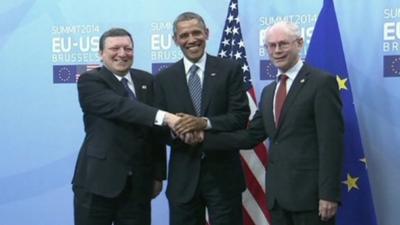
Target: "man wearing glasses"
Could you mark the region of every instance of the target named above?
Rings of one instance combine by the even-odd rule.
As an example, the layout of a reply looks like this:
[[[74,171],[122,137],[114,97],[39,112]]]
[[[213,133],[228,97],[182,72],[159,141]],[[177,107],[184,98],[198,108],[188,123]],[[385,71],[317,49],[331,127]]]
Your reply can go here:
[[[272,225],[334,225],[338,205],[340,201],[340,178],[343,161],[343,145],[344,125],[341,112],[342,106],[337,83],[334,77],[325,72],[312,67],[301,61],[300,54],[304,44],[298,26],[292,23],[281,21],[266,29],[265,46],[273,63],[278,69],[277,80],[264,88],[260,99],[259,108],[247,129],[228,133],[216,133],[206,132],[202,148],[226,150],[233,148],[250,149],[267,138],[270,142],[270,155],[266,178],[266,185],[268,205],[272,216]]]

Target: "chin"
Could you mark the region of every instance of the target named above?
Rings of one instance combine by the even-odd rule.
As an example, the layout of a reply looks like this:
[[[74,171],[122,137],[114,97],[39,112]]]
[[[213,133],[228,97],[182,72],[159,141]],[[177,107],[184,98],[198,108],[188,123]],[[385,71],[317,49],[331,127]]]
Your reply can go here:
[[[194,62],[196,62],[201,58],[201,54],[200,56],[195,55],[197,56],[192,56],[188,57],[188,59]]]
[[[280,63],[276,63],[276,65],[275,66],[280,69],[286,68],[288,66],[287,63],[282,63],[284,62]]]

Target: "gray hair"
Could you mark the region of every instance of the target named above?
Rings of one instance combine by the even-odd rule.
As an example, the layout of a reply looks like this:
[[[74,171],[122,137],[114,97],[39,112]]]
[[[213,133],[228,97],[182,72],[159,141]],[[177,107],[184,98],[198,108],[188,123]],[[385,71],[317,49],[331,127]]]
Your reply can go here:
[[[270,30],[275,28],[278,27],[282,28],[287,31],[287,34],[296,38],[301,38],[301,33],[300,29],[298,25],[292,22],[288,21],[279,21],[268,27],[265,31],[265,42],[268,37],[268,35]]]

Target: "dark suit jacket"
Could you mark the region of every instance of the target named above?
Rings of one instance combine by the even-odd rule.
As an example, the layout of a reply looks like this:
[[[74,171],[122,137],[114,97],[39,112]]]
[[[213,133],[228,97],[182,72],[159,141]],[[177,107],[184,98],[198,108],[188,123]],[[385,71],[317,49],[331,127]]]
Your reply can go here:
[[[146,72],[134,69],[130,71],[134,83],[137,100],[131,100],[123,86],[113,74],[106,67],[101,67],[81,75],[78,82],[79,101],[83,112],[84,125],[86,134],[79,154],[72,183],[76,187],[80,187],[92,193],[108,197],[116,197],[123,189],[127,179],[128,172],[132,171],[138,185],[143,185],[143,196],[149,196],[152,190],[152,179],[162,180],[165,176],[165,147],[153,139],[151,127],[153,126],[157,109],[147,105],[153,103],[153,77]]]
[[[341,110],[342,105],[336,81],[333,76],[304,64],[294,81],[288,93],[281,116],[282,118],[280,126],[276,129],[273,113],[273,101],[276,82],[272,83],[264,88],[259,105],[259,109],[253,118],[248,129],[232,133],[207,133],[202,148],[224,150],[235,147],[245,149],[249,149],[269,137],[270,138],[269,161],[266,178],[266,183],[268,206],[272,208],[275,201],[279,202],[280,206],[290,211],[299,211],[317,209],[319,199],[340,202],[340,179],[343,159],[343,142],[344,128]]]
[[[203,163],[207,161],[207,167],[221,183],[215,188],[221,188],[224,194],[228,196],[242,192],[245,188],[244,176],[242,170],[239,154],[237,149],[227,152],[205,152],[205,158],[201,161],[202,150],[198,147],[194,147],[187,145],[177,139],[171,145],[171,155],[169,165],[167,196],[171,201],[180,202],[187,202],[192,198],[198,185],[200,170]],[[201,111],[202,116],[208,117],[212,126],[212,130],[221,131],[231,131],[244,128],[247,124],[249,113],[248,101],[243,83],[243,73],[238,63],[218,58],[208,55],[206,61],[202,92],[202,104]],[[177,113],[182,112],[188,114],[195,115],[195,112],[188,89],[183,60],[181,60],[161,72],[156,77],[156,103],[158,107],[172,113]]]

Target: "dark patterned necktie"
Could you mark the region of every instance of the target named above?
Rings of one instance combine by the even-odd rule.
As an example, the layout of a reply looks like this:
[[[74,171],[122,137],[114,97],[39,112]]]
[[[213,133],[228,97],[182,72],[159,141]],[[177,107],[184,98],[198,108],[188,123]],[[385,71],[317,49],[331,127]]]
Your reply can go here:
[[[128,94],[128,95],[132,100],[136,99],[136,97],[133,91],[129,88],[128,83],[128,79],[126,79],[125,77],[121,79],[121,83],[122,83],[125,89]]]
[[[199,116],[201,115],[201,95],[202,89],[200,79],[196,72],[199,68],[197,65],[193,64],[189,70],[189,74],[188,85],[192,101],[194,107],[196,112],[196,115]]]
[[[275,104],[275,121],[276,127],[278,127],[280,123],[280,116],[282,111],[283,105],[285,101],[287,93],[286,88],[286,82],[288,78],[288,76],[284,74],[283,74],[279,76],[279,79],[280,81],[278,89],[276,93]]]

